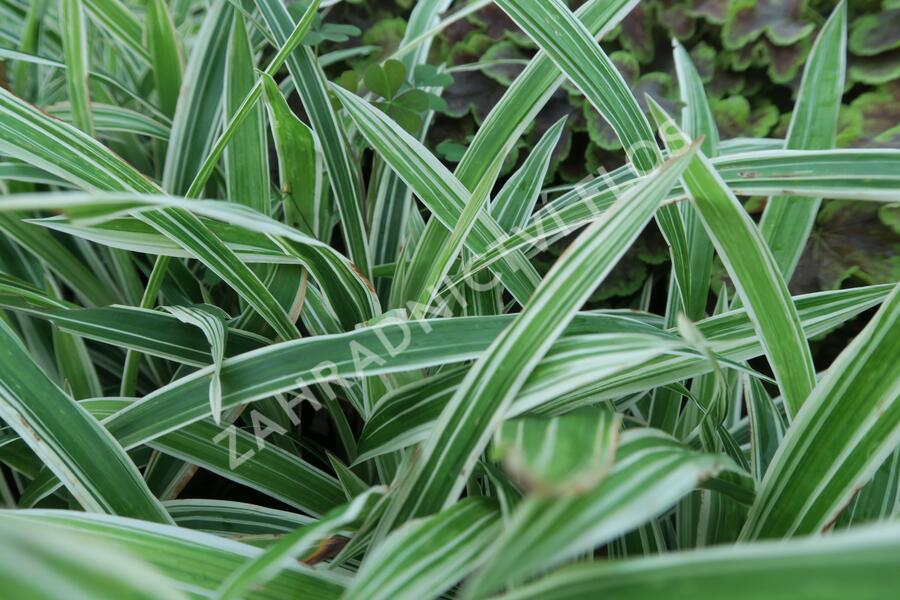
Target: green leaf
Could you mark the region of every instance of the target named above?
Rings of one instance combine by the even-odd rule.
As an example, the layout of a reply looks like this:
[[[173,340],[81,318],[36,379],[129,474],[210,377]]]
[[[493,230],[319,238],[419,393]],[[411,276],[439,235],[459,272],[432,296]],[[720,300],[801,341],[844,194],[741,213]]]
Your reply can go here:
[[[606,476],[614,460],[619,438],[620,416],[605,410],[588,409],[550,418],[522,417],[503,422],[494,435],[492,456],[497,460],[502,460],[505,467],[515,479],[537,494],[562,495],[583,493],[597,484]]]
[[[666,597],[675,600],[688,600],[700,597],[727,597],[742,600],[781,596],[806,600],[837,600],[848,597],[883,597],[885,590],[894,585],[900,561],[900,528],[895,524],[857,530],[844,534],[776,543],[744,544],[729,548],[713,548],[690,552],[664,554],[660,556],[636,560],[587,562],[560,570],[534,583],[502,596],[503,600],[545,599],[549,593],[561,600],[573,600],[586,597],[606,596],[630,600],[647,600],[659,597],[660,590],[664,588]]]
[[[846,55],[846,2],[840,2],[818,36],[805,66],[803,77],[784,146],[789,149],[826,149],[834,146],[837,133],[838,114],[845,85]],[[821,203],[820,199],[770,198],[760,222],[760,230],[772,251],[773,256],[786,280],[790,280],[806,244]]]
[[[263,214],[270,214],[268,151],[263,107],[256,105],[249,112],[235,132],[225,153],[224,161],[228,199],[251,207]],[[224,78],[223,117],[228,123],[240,108],[244,98],[256,83],[251,45],[240,14],[235,13],[231,29]]]
[[[353,94],[340,89],[335,89],[354,121],[368,141],[429,208],[437,220],[451,232],[456,227],[470,194],[454,176],[420,143],[380,112]],[[518,301],[525,302],[532,291],[537,279],[536,273],[524,257],[513,255],[502,265],[497,266],[501,279]],[[502,236],[502,229],[484,212],[479,212],[465,243],[473,252],[480,252],[487,248],[490,240]],[[432,262],[430,253],[424,267],[430,270]],[[413,294],[412,299],[420,295]]]
[[[282,192],[285,196],[284,205],[287,222],[307,234],[320,239],[324,233],[324,215],[321,160],[316,148],[316,138],[312,130],[295,116],[272,78],[266,73],[262,77],[269,115],[269,120],[278,153],[279,171]]]
[[[68,511],[37,510],[0,511],[0,519],[6,526],[22,529],[40,526],[53,534],[74,535],[107,545],[149,563],[166,576],[172,586],[186,594],[212,595],[223,578],[240,565],[262,554],[262,550],[246,544],[182,528],[108,516]],[[299,593],[313,600],[334,600],[340,596],[344,588],[343,578],[295,564],[284,570],[263,589],[253,591],[247,598],[264,598],[273,600]]]
[[[160,110],[170,118],[175,114],[182,82],[183,61],[174,24],[168,6],[164,0],[150,0],[147,5],[146,28],[147,47],[149,51],[151,67]]]
[[[663,356],[634,352],[634,341],[619,333],[603,336],[603,346],[608,347],[608,352],[597,352],[597,337],[585,340],[584,353],[589,359],[580,364],[570,360],[566,352],[582,344],[575,339],[552,350],[544,360],[548,368],[542,377],[540,365],[525,384],[519,398],[510,408],[506,418],[529,412],[537,407],[552,414],[556,410],[569,410],[606,399],[617,399],[710,372],[713,366],[703,356]],[[434,423],[464,377],[465,370],[446,368],[444,372],[398,389],[393,393],[385,395],[375,407],[363,430],[359,446],[360,460],[388,451],[400,449],[426,439]],[[801,296],[794,300],[807,337],[813,337],[829,330],[881,302],[889,291],[888,285]],[[739,309],[696,323],[711,347],[721,358],[736,362],[760,356],[763,350],[745,309]],[[662,347],[666,340],[662,337],[645,338],[641,344]],[[622,324],[606,322],[605,331],[622,331]],[[553,369],[554,363],[563,367]]]
[[[364,75],[364,81],[369,90],[388,100],[393,99],[397,94],[404,83],[406,78],[406,69],[401,61],[394,60],[388,60],[383,65],[375,64],[368,67]]]
[[[540,46],[560,69],[585,95],[615,130],[631,160],[644,172],[651,170],[659,161],[659,154],[650,125],[622,77],[606,55],[592,39],[591,34],[579,20],[572,15],[559,0],[551,0],[537,4],[514,0],[497,0],[497,4]]]
[[[563,498],[528,497],[517,507],[503,533],[490,550],[490,558],[470,583],[470,596],[482,596],[556,565],[567,559],[591,550],[661,514],[683,496],[724,469],[736,469],[727,457],[700,453],[685,447],[671,437],[647,428],[624,432],[613,469],[602,482],[581,494]]]
[[[213,419],[216,424],[220,423],[222,399],[221,382],[220,378],[221,364],[224,359],[227,329],[225,325],[226,315],[220,310],[214,307],[202,306],[196,307],[164,306],[164,310],[176,317],[179,321],[198,327],[203,333],[210,345],[214,369],[210,379],[209,390],[210,408]]]
[[[393,533],[380,545],[368,554],[347,593],[348,597],[376,600],[415,599],[438,596],[446,591],[478,566],[486,549],[500,531],[500,516],[495,503],[486,498],[473,497],[465,499],[444,511],[430,517],[411,521]]]
[[[510,177],[492,201],[490,209],[491,214],[500,226],[508,233],[523,227],[532,213],[547,174],[552,154],[558,143],[567,119],[563,117],[547,130],[521,167]]]
[[[89,57],[88,50],[87,27],[84,8],[81,0],[61,0],[60,5],[60,20],[63,26],[62,37],[67,68],[66,78],[69,98],[72,108],[73,122],[76,127],[93,136],[93,129],[90,93],[88,83]]]
[[[85,0],[84,5],[101,28],[105,30],[124,45],[127,50],[144,61],[148,60],[148,53],[142,42],[142,28],[139,20],[132,14],[127,6],[119,0]]]
[[[693,139],[702,138],[701,149],[708,157],[716,157],[719,153],[719,133],[700,77],[685,49],[676,41],[674,45],[674,57],[681,99],[684,104],[682,111],[682,126],[687,135]],[[680,208],[684,224],[690,263],[687,276],[681,276],[685,283],[687,295],[681,299],[687,316],[692,320],[698,320],[704,316],[708,298],[710,277],[713,260],[713,246],[695,209],[689,203],[683,203]]]
[[[808,344],[804,336],[798,315],[774,259],[759,231],[737,199],[705,157],[700,152],[684,172],[684,184],[716,249],[740,295],[756,328],[785,400],[789,416],[795,415],[815,385],[815,373]],[[673,151],[682,150],[688,143],[688,139],[652,100],[651,106],[667,146]]]
[[[794,419],[767,472],[742,534],[743,539],[785,537],[819,532],[833,522],[860,486],[866,482],[900,442],[900,374],[896,368],[896,358],[900,349],[900,340],[896,334],[900,313],[900,286],[896,286],[866,327],[844,350],[817,384],[812,394]]]
[[[455,501],[476,461],[527,377],[595,288],[609,272],[652,217],[660,202],[693,153],[693,149],[670,161],[644,184],[624,195],[603,218],[582,233],[544,279],[524,309],[484,353],[468,372],[465,379],[443,411],[433,432],[423,446],[409,473],[391,495],[391,502],[379,526],[383,533],[411,518],[432,513]]]
[[[61,390],[55,386],[31,359],[15,334],[8,326],[0,321],[0,416],[16,432],[53,472],[86,510],[126,516],[164,523],[172,521],[160,504],[151,494],[137,469],[122,449],[100,424]]]
[[[321,143],[324,159],[332,190],[340,216],[340,222],[349,256],[365,278],[370,276],[372,267],[361,208],[362,195],[358,179],[336,114],[329,97],[326,79],[311,50],[305,46],[294,50],[287,58],[287,65],[310,119],[311,125]],[[270,32],[277,43],[284,45],[295,25],[284,4],[275,0],[256,0],[256,4]]]
[[[315,524],[299,528],[285,536],[259,556],[246,562],[223,581],[216,593],[215,597],[221,600],[228,600],[241,598],[249,587],[263,584],[278,575],[294,557],[305,557],[307,560],[317,544],[340,531],[360,525],[372,512],[376,511],[384,493],[383,489],[376,488],[359,496],[347,504],[334,509]]]
[[[184,598],[161,573],[144,562],[110,544],[98,541],[67,531],[60,531],[43,523],[33,522],[24,527],[6,518],[11,512],[5,511],[0,517],[0,540],[5,548],[15,548],[15,552],[5,553],[0,570],[6,593],[12,597],[39,599],[62,598],[129,598],[146,600],[157,599],[174,600]]]
[[[167,192],[178,194],[185,193],[189,188],[205,157],[212,147],[222,120],[225,65],[227,58],[229,35],[234,13],[232,5],[224,0],[220,0],[212,4],[194,41],[182,81],[163,169],[162,186]]]

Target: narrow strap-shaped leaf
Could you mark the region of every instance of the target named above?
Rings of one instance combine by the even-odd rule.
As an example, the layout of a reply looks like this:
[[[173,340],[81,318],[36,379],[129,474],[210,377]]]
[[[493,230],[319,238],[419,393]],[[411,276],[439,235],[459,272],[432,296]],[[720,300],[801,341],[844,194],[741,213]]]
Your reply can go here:
[[[729,598],[737,600],[755,600],[762,597],[786,597],[798,600],[842,600],[846,598],[887,598],[899,582],[897,574],[900,570],[900,527],[895,523],[824,537],[817,536],[788,542],[743,544],[728,548],[717,547],[698,551],[666,554],[637,560],[587,562],[560,570],[524,587],[501,596],[502,600],[538,600],[549,596],[561,600],[601,597],[613,597],[623,600],[652,600],[660,597],[661,589],[670,600],[694,600],[698,598]]]
[[[900,151],[855,149],[827,151],[766,151],[723,156],[711,162],[733,193],[748,196],[787,192],[806,197],[846,198],[879,202],[893,202],[900,192]],[[453,285],[513,250],[523,251],[532,247],[539,247],[546,238],[573,232],[579,227],[596,219],[614,200],[616,196],[639,180],[626,167],[593,180],[557,198],[535,213],[526,227],[494,242],[486,252],[470,260],[461,274],[453,278],[447,285]],[[685,192],[680,184],[669,193],[669,200],[683,198]]]
[[[468,191],[424,146],[383,113],[348,91],[335,88],[345,107],[366,139],[405,181],[428,207],[436,218],[450,231],[454,229],[470,195]],[[514,254],[504,259],[504,264],[496,267],[503,283],[520,303],[524,303],[531,294],[538,279],[533,267],[523,256]],[[466,239],[467,246],[476,253],[484,251],[492,240],[503,236],[503,231],[486,212],[480,212],[470,234]]]
[[[9,145],[10,153],[39,165],[89,189],[128,190],[153,193],[159,191],[155,185],[99,143],[67,125],[55,121],[3,90],[0,93],[0,147]],[[226,281],[268,321],[283,338],[288,339],[298,336],[295,326],[271,294],[248,267],[198,219],[183,209],[177,208],[146,214],[141,217],[204,263]]]
[[[439,596],[477,568],[486,549],[500,531],[500,515],[495,503],[488,498],[474,497],[465,499],[446,510],[427,518],[411,521],[390,535],[384,542],[369,553],[346,594],[348,598],[365,598],[369,600],[411,600]]]
[[[815,373],[809,348],[785,282],[761,234],[737,199],[702,153],[698,153],[684,173],[683,181],[715,247],[741,297],[756,328],[785,400],[789,416],[795,415],[815,385]],[[649,99],[651,106],[665,142],[672,152],[686,147],[688,139],[654,101]]]
[[[344,498],[337,481],[331,476],[292,453],[282,449],[259,435],[269,427],[263,417],[254,417],[252,412],[250,420],[255,427],[248,432],[233,425],[219,426],[207,420],[197,422],[154,440],[150,446],[168,455],[202,467],[310,514],[320,516],[343,502]],[[131,399],[104,398],[84,401],[82,405],[99,419],[104,420],[132,403]]]
[[[101,395],[103,391],[94,365],[84,340],[55,328],[53,328],[53,345],[56,356],[56,360],[63,387],[71,390],[71,395],[76,399],[81,399]],[[58,297],[60,293],[53,279],[49,278],[48,283],[51,287],[53,295]]]
[[[673,53],[678,80],[680,100],[683,104],[681,124],[685,132],[694,139],[703,136],[701,144],[701,151],[710,158],[716,158],[719,154],[719,134],[702,81],[687,51],[676,39],[673,43]]]
[[[848,506],[841,514],[836,524],[838,528],[857,526],[862,523],[888,520],[900,515],[900,445],[886,461],[885,461],[872,478],[859,492]]]
[[[528,375],[543,357],[595,288],[612,269],[653,216],[662,198],[677,178],[693,153],[693,148],[669,162],[644,184],[624,196],[597,222],[579,236],[546,276],[524,309],[475,363],[445,409],[410,470],[391,495],[391,502],[379,527],[384,533],[412,518],[436,512],[456,499],[476,462]]]
[[[163,0],[150,0],[147,5],[146,26],[146,35],[152,72],[160,110],[169,118],[175,114],[182,82],[183,60],[178,43],[175,27],[167,3]]]
[[[41,523],[11,523],[0,518],[0,544],[15,552],[4,552],[4,559],[0,564],[0,577],[4,584],[4,594],[14,598],[130,598],[134,600],[182,600],[186,597],[174,589],[170,581],[150,565],[122,552],[119,548],[69,532],[63,532]]]
[[[23,294],[21,289],[11,290],[0,281],[0,306],[22,311],[28,314],[51,321],[63,330],[83,337],[194,366],[207,366],[214,361],[208,341],[198,338],[196,329],[164,313],[136,307],[112,306],[94,309],[63,308],[50,306],[42,307],[36,304],[36,299]],[[268,340],[240,330],[229,329],[226,339],[225,355],[232,356],[263,347]]]
[[[4,153],[44,169],[65,179],[80,188],[107,190],[132,190],[147,193],[158,193],[160,189],[140,173],[93,139],[79,132],[70,126],[47,115],[13,95],[4,88],[0,88],[0,148]]]
[[[89,56],[88,52],[87,25],[84,8],[81,0],[60,0],[60,20],[62,27],[62,37],[67,68],[66,78],[69,101],[72,107],[73,122],[75,126],[88,134],[93,136],[93,124],[90,95],[88,84]]]
[[[142,41],[142,30],[140,22],[130,11],[126,5],[119,0],[85,0],[85,6],[99,25],[119,41],[139,58],[148,60],[148,53]]]
[[[222,366],[223,410],[316,383],[325,383],[348,378],[399,372],[473,359],[479,355],[511,321],[511,316],[479,318],[436,319],[421,321],[403,321],[362,328],[347,333],[316,336],[270,346],[226,360]],[[212,366],[184,377],[148,395],[113,418],[108,425],[115,435],[129,447],[209,416],[208,379]],[[609,318],[581,315],[569,329],[573,334],[608,327]],[[373,360],[373,353],[381,360]]]
[[[348,254],[365,277],[370,277],[372,268],[361,207],[362,193],[338,119],[328,95],[327,81],[311,49],[302,46],[293,51],[287,59],[287,65],[310,119],[313,129],[320,140],[332,190],[341,219],[341,226],[348,249]],[[281,45],[288,39],[295,25],[284,4],[277,0],[255,0],[256,5],[276,42]]]
[[[534,121],[542,108],[565,79],[546,54],[542,52],[532,60],[523,72],[516,79],[482,124],[455,172],[461,184],[471,192],[482,179],[498,156],[506,156],[513,148],[522,134]],[[601,35],[612,30],[634,5],[637,0],[591,0],[583,5],[577,13],[594,34]],[[450,231],[443,222],[432,220],[427,224],[421,236],[417,253],[427,256],[436,248],[441,247]],[[416,272],[406,273],[402,279],[417,280]],[[518,262],[509,266],[518,269],[515,264],[523,264]]]
[[[243,121],[251,113],[262,91],[262,82],[258,79],[235,111],[198,169],[190,186],[185,194],[189,197],[199,197],[212,174],[222,154]],[[274,76],[282,66],[292,52],[302,41],[314,21],[319,4],[319,0],[314,0],[309,5],[286,40],[279,48],[264,72],[270,76]]]
[[[495,431],[492,454],[499,459],[514,478],[536,493],[555,495],[578,494],[596,485],[606,476],[614,461],[619,439],[621,416],[604,409],[594,408],[549,418],[522,417],[506,421]]]
[[[83,261],[68,248],[46,231],[42,232],[32,224],[23,222],[14,215],[0,214],[0,231],[19,244],[19,246],[42,261],[63,282],[72,288],[83,303],[88,306],[114,303],[117,299],[112,292]]]
[[[187,191],[204,158],[213,144],[222,120],[222,101],[229,36],[234,10],[232,4],[225,0],[214,0],[204,18],[203,24],[194,41],[191,53],[184,73],[163,170],[162,187],[170,193],[181,194]]]
[[[659,163],[661,156],[650,124],[621,75],[581,22],[572,14],[560,0],[550,0],[536,4],[520,0],[499,0],[498,4],[549,56],[614,130],[625,150],[626,155],[640,173],[647,173]],[[687,236],[681,213],[676,207],[663,206],[655,216],[670,248],[676,281],[680,287],[682,297],[690,297],[691,265]]]
[[[307,525],[315,521],[313,518],[293,512],[240,502],[210,499],[178,499],[165,502],[164,506],[179,526],[226,537],[244,534],[278,534],[287,533],[303,525]]]
[[[897,368],[897,358],[900,353],[900,337],[896,334],[900,321],[900,284],[898,284],[866,327],[844,350],[817,384],[812,394],[792,423],[767,472],[742,534],[743,539],[785,537],[818,532],[830,524],[851,499],[856,491],[900,443],[900,372]]]
[[[783,438],[785,428],[782,417],[777,407],[766,391],[762,383],[758,379],[746,377],[743,382],[747,411],[750,421],[751,443],[751,459],[754,475],[758,482],[762,480]]]
[[[318,543],[339,532],[361,524],[375,510],[382,499],[384,492],[384,488],[374,488],[342,506],[334,509],[313,525],[302,527],[285,536],[259,556],[245,564],[234,572],[222,583],[215,596],[219,600],[229,600],[241,598],[246,590],[253,585],[260,585],[275,576],[285,567],[285,563],[290,564],[296,558],[306,558]]]
[[[498,590],[506,583],[517,583],[534,574],[560,564],[567,559],[595,548],[659,515],[705,480],[715,476],[724,468],[735,468],[727,457],[701,453],[686,447],[667,435],[650,429],[639,429],[624,432],[613,469],[604,481],[582,494],[561,498],[530,497],[524,500],[516,509],[503,533],[490,550],[490,557],[470,585],[471,596],[482,596]]]
[[[386,325],[335,335],[319,336],[278,344],[224,361],[222,369],[224,409],[301,387],[314,380],[323,383],[350,377],[374,375],[475,359],[511,321],[512,316],[492,317],[442,319]],[[106,425],[126,447],[133,447],[209,415],[207,380],[211,367],[187,376],[151,394],[111,419]],[[808,322],[808,335],[816,335],[832,329],[882,300],[887,292],[885,286],[816,294],[799,299],[800,311]],[[734,352],[735,360],[746,360],[761,352],[744,309],[709,319],[708,327],[721,330],[723,351]],[[646,376],[632,377],[626,374],[612,377],[598,386],[598,396],[621,397],[647,387]],[[698,373],[684,368],[684,358],[660,360],[651,373],[655,378],[666,377],[665,381],[679,381]],[[595,315],[578,315],[571,327],[571,333],[596,331],[610,322],[605,319],[594,325]],[[363,364],[360,348],[377,349],[385,361]],[[391,349],[401,348],[408,338],[408,346],[391,357]],[[708,339],[715,334],[701,325],[701,330]],[[701,363],[708,369],[708,360]]]
[[[311,236],[322,239],[326,217],[322,203],[323,195],[319,153],[317,152],[315,135],[309,127],[295,116],[271,76],[265,73],[261,75],[265,94],[270,126],[277,149],[281,192],[284,197],[285,218],[288,224]]]
[[[598,370],[604,353],[596,351],[597,337],[585,345],[586,354],[593,352],[592,358],[581,365],[569,360],[564,348],[570,352],[575,343],[560,344],[558,357],[555,349],[548,353],[543,362],[558,368],[543,372],[540,365],[534,370],[507,414],[507,418],[539,408],[550,414],[556,411],[571,410],[585,404],[592,405],[603,399],[616,399],[708,373],[713,367],[703,356],[678,355],[649,357],[635,365],[624,359],[629,346],[613,342],[626,336],[619,334],[605,336],[602,345],[610,350],[610,362],[625,369]],[[449,368],[438,374],[400,388],[384,397],[374,408],[362,432],[359,447],[361,459],[410,446],[427,438],[434,423],[464,377],[465,369]],[[808,338],[819,335],[879,304],[889,292],[888,286],[816,294],[794,299]],[[744,308],[696,323],[718,356],[733,361],[745,361],[763,354],[763,349]],[[575,381],[576,387],[582,375],[588,383],[571,397],[558,398],[555,389],[565,390]],[[660,337],[653,344],[664,347],[665,338]]]
[[[282,307],[253,271],[242,261],[193,214],[183,209],[177,208],[140,214],[138,218],[150,223],[164,235],[184,248],[192,255],[196,257],[226,282],[275,329],[276,333],[284,339],[292,339],[299,336],[295,324]]]
[[[546,176],[552,154],[558,143],[567,119],[563,118],[547,130],[517,172],[510,177],[491,203],[491,213],[499,225],[507,232],[522,228],[530,216],[539,197],[541,188]]]
[[[259,414],[250,413],[253,430],[246,431],[233,425],[218,426],[207,420],[191,424],[154,440],[149,446],[167,456],[210,471],[312,515],[321,515],[345,501],[341,489],[335,479],[297,456],[265,440],[265,433],[275,427]],[[78,403],[99,420],[104,420],[135,401],[127,398],[100,398],[86,400]],[[41,495],[50,494],[60,485],[51,471],[45,471],[35,479],[34,485],[42,487]]]
[[[148,136],[167,141],[170,133],[170,124],[165,121],[155,119],[133,110],[122,107],[92,102],[91,107],[94,130],[101,132],[125,132]],[[59,103],[47,108],[47,113],[74,124],[73,106],[69,103]]]
[[[137,469],[122,449],[97,421],[52,383],[28,355],[15,335],[4,323],[0,323],[0,415],[55,474],[86,510],[133,517],[158,522],[171,522],[169,516],[150,492]]]
[[[418,318],[424,317],[435,299],[443,281],[462,251],[465,240],[477,221],[480,214],[487,212],[486,208],[488,204],[491,187],[502,164],[498,159],[493,170],[475,189],[466,203],[447,241],[433,256],[427,273],[423,281],[419,282],[420,296],[414,299],[414,308],[411,312],[411,316]]]
[[[682,109],[682,126],[687,135],[693,139],[702,138],[701,151],[711,159],[718,155],[719,137],[717,127],[701,80],[687,52],[676,40],[674,46],[674,60],[679,83],[680,97],[684,105]],[[714,249],[694,207],[688,203],[682,203],[679,208],[682,214],[689,257],[689,272],[686,278],[687,296],[681,299],[687,316],[692,320],[699,320],[705,313],[709,291],[709,283],[712,269]]]
[[[17,510],[13,511],[0,511],[0,521],[9,526],[27,530],[31,524],[48,527],[52,531],[77,535],[108,544],[122,552],[146,561],[161,571],[175,588],[189,595],[212,596],[222,579],[245,562],[262,554],[262,550],[251,545],[188,529],[142,521],[81,512],[52,510]],[[273,600],[299,594],[311,600],[336,600],[344,590],[344,578],[296,564],[285,569],[262,590],[254,590],[247,598]]]
[[[412,192],[403,180],[383,161],[377,161],[370,180],[378,183],[374,204],[371,211],[369,239],[375,265],[398,261],[401,251],[411,252],[411,240],[403,246],[408,239],[406,230],[409,225],[409,220],[418,217],[413,212]],[[432,30],[439,21],[439,16],[452,4],[452,0],[424,0],[415,4],[406,26],[401,46]],[[407,73],[414,73],[418,65],[427,63],[428,54],[436,35],[424,40],[400,58]],[[425,115],[424,123],[418,134],[423,140],[434,112],[429,110]],[[382,298],[386,295],[388,282],[381,280],[375,283]],[[391,287],[403,284],[402,277],[396,277],[390,283]]]
[[[210,381],[209,388],[210,408],[214,422],[218,425],[220,421],[222,406],[220,371],[225,352],[227,330],[225,324],[225,315],[211,307],[199,307],[165,306],[164,310],[176,317],[179,321],[198,327],[203,333],[210,345],[214,368]]]
[[[0,205],[0,210],[63,210],[73,215],[74,224],[59,218],[39,221],[44,226],[119,248],[165,256],[194,256],[202,247],[190,249],[197,243],[164,220],[157,219],[153,214],[175,212],[181,215],[200,215],[199,225],[211,232],[211,237],[204,235],[201,240],[216,245],[224,243],[228,251],[222,254],[208,253],[210,264],[231,264],[233,255],[249,262],[256,262],[301,264],[308,268],[340,317],[340,322],[346,330],[371,319],[380,310],[370,284],[357,272],[346,258],[326,244],[240,204],[152,195],[122,193],[118,194],[32,194],[7,197]],[[255,285],[252,279],[235,280],[235,285]],[[134,209],[134,217],[116,218]],[[264,288],[261,297],[272,296]],[[143,221],[153,220],[152,228]]]
[[[546,53],[541,51],[515,80],[478,129],[456,171],[456,175],[464,186],[471,189],[481,180],[488,166],[496,156],[508,154],[526,128],[532,124],[542,108],[566,78]],[[637,0],[590,0],[580,7],[576,15],[593,36],[602,36],[613,30],[618,24],[637,4]]]
[[[263,106],[255,105],[237,129],[225,154],[224,161],[228,199],[251,207],[263,214],[270,214],[268,153]],[[231,29],[224,77],[223,116],[226,123],[240,107],[245,96],[256,83],[252,51],[242,15],[235,12]]]
[[[525,0],[496,0],[497,4],[529,35],[560,69],[589,99],[616,132],[629,157],[642,172],[649,172],[659,161],[659,153],[650,124],[621,75],[600,47],[593,40],[590,31],[558,0],[548,0],[536,3]]]
[[[804,71],[784,145],[789,149],[826,149],[834,146],[837,133],[838,119],[845,82],[847,43],[847,2],[841,1],[821,30],[805,63]],[[805,247],[821,203],[819,199],[801,199],[794,197],[775,197],[769,199],[760,222],[760,229],[785,279],[789,281]]]

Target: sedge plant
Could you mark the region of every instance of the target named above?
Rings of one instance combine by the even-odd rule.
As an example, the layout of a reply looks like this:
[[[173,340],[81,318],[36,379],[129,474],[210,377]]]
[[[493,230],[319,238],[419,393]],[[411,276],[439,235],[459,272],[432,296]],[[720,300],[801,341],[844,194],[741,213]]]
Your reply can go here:
[[[681,97],[677,113],[633,94],[601,43],[637,3],[630,0],[587,0],[574,13],[560,0],[494,1],[538,50],[477,130],[453,171],[435,155],[426,137],[449,78],[428,60],[430,44],[445,27],[491,3],[415,2],[400,47],[373,63],[362,82],[330,81],[326,68],[359,49],[324,51],[342,28],[328,20],[332,2],[230,1],[2,0],[0,147],[0,584],[11,598],[677,598],[891,598],[900,584],[900,367],[900,287],[890,283],[792,296],[789,284],[824,198],[890,205],[900,200],[900,150],[834,148],[848,56],[846,4],[841,1],[815,35],[785,139],[722,139],[688,50],[675,42],[671,51]],[[567,119],[550,127],[519,161],[509,155],[554,93],[563,85],[582,96],[612,128],[624,148],[618,167],[548,195],[541,191]],[[630,310],[593,308],[589,299],[647,228],[660,230],[669,250],[669,276],[650,280]],[[815,364],[809,341],[854,320],[858,328],[829,364]],[[553,243],[567,246],[547,271],[535,259]],[[768,199],[760,219],[745,210],[747,196]],[[713,285],[716,268],[725,271],[728,286]]]

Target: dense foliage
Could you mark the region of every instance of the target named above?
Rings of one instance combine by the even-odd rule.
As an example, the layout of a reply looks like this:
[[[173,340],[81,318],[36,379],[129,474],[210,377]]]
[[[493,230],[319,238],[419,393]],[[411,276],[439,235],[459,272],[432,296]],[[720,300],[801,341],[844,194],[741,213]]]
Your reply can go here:
[[[653,0],[333,1],[0,0],[0,572],[3,593],[14,598],[596,598],[892,598],[900,582],[900,257],[900,150],[896,149],[897,3]]]
[[[721,137],[785,137],[805,62],[817,33],[837,3],[833,1],[749,2],[745,0],[650,0],[637,3],[627,16],[603,38],[603,46],[643,107],[643,93],[649,94],[671,112],[679,108],[679,91],[670,40],[677,39],[687,48],[706,91]],[[439,107],[427,141],[445,159],[457,162],[481,123],[537,49],[533,41],[501,10],[490,3],[471,15],[452,23],[437,36],[428,58],[432,64],[445,64],[454,81],[441,94],[446,106]],[[848,3],[848,64],[836,146],[900,148],[897,77],[900,71],[900,6],[877,1]],[[798,274],[790,283],[794,294],[842,286],[892,282],[900,278],[896,209],[830,200],[816,224]],[[562,84],[517,144],[505,166],[509,171],[523,160],[528,148],[563,115],[569,119],[552,158],[547,185],[580,181],[601,166],[611,169],[621,164],[621,144],[610,127],[574,85]],[[385,58],[401,44],[411,3],[404,0],[383,0],[337,5],[334,19],[357,28],[358,37],[334,43],[334,47],[369,45],[373,50],[329,66],[327,71],[344,81],[361,79],[369,66]],[[665,244],[659,237],[644,236],[597,293],[594,300],[632,304],[648,276],[662,276],[668,268]],[[764,205],[758,197],[747,206],[751,214],[759,214]],[[716,265],[716,277],[724,278],[724,270]],[[574,9],[584,2],[567,2]]]

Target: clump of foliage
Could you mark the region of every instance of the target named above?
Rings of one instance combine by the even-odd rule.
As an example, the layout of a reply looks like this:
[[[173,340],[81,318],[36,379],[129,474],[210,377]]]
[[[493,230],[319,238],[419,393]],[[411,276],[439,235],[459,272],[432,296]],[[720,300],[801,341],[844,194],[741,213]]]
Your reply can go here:
[[[0,536],[2,590],[14,598],[465,598],[697,597],[890,598],[897,588],[900,557],[898,482],[900,478],[900,285],[896,280],[900,150],[882,147],[892,127],[882,87],[854,98],[863,117],[847,121],[841,106],[854,70],[847,51],[880,57],[894,48],[884,30],[836,5],[826,20],[805,22],[806,3],[645,3],[636,14],[629,0],[499,0],[456,7],[450,0],[400,2],[411,13],[364,28],[377,3],[263,0],[129,4],[114,0],[62,0],[58,3],[0,1],[4,13],[0,105]],[[808,43],[783,139],[771,139],[769,118],[735,96],[717,97],[695,46],[657,46],[631,30],[649,27],[647,10],[690,40],[702,19],[715,21],[735,46]],[[447,115],[458,111],[464,72],[504,81],[481,91],[469,133],[446,142]],[[573,166],[565,156],[579,132],[592,139],[591,173],[541,199],[552,173]],[[843,343],[815,361],[809,341],[846,325]],[[759,128],[752,137],[722,125],[722,105],[735,123]],[[624,290],[615,273],[640,269],[638,288]],[[616,294],[638,296],[628,309],[601,307]],[[466,16],[486,21],[451,44]],[[833,255],[830,270],[812,271],[807,262]],[[791,293],[791,280],[823,292]],[[608,54],[595,37],[619,40]],[[851,276],[869,284],[835,289]],[[669,60],[667,73],[646,65]],[[443,51],[461,60],[433,61]]]
[[[756,1],[752,0],[647,0],[635,4],[626,17],[603,33],[604,47],[642,105],[647,93],[671,113],[679,109],[675,67],[670,49],[673,38],[686,47],[702,81],[722,137],[785,137],[804,65],[816,35],[837,3],[833,0]],[[443,159],[458,163],[480,124],[538,48],[506,14],[491,3],[472,2],[472,13],[450,24],[437,36],[428,56],[431,63],[445,65],[454,78],[442,93],[446,106],[435,113],[435,122],[429,129],[429,143]],[[897,5],[877,0],[848,4],[848,67],[837,142],[842,147],[899,147],[896,107],[900,36]],[[576,87],[563,83],[517,144],[503,169],[508,172],[523,161],[527,151],[559,117],[569,115],[568,125],[554,153],[545,184],[573,183],[618,164],[621,145],[610,126]],[[408,22],[410,3],[403,0],[377,0],[337,6],[334,18],[351,23],[363,33],[342,45],[377,44],[380,50],[352,56],[330,69],[356,79],[399,47]],[[896,264],[876,252],[854,252],[852,260],[810,245],[799,276],[790,285],[795,293],[837,288],[849,279],[854,284],[892,281],[900,277]],[[626,305],[633,302],[647,277],[664,275],[665,248],[658,238],[642,237],[643,253],[631,252],[599,297]],[[854,224],[877,229],[876,237],[891,237],[890,226],[875,209],[857,204],[846,207],[858,217],[842,219],[840,237],[855,237]],[[834,239],[836,222],[816,225],[817,240]],[[568,1],[570,9],[582,7],[583,1]],[[900,250],[894,242],[889,242],[892,255]],[[558,255],[565,246],[554,246],[553,251]]]

